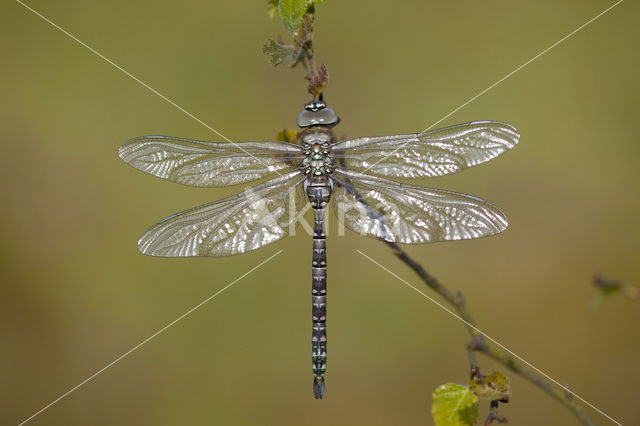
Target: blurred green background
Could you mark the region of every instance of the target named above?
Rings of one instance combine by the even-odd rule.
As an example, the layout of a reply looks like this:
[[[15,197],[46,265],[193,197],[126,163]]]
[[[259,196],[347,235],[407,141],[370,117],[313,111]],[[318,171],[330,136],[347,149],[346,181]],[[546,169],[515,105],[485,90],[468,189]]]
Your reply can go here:
[[[352,234],[329,238],[329,352],[326,399],[313,400],[310,354],[310,238],[304,232],[258,251],[223,259],[155,259],[138,254],[135,240],[149,226],[169,214],[237,192],[242,188],[200,189],[179,186],[136,171],[118,160],[117,147],[132,136],[164,134],[209,140],[221,139],[15,2],[0,5],[2,176],[0,305],[0,424],[17,424],[281,248],[282,254],[32,420],[33,425],[423,425],[432,423],[429,409],[432,390],[446,381],[462,383],[467,379],[466,331],[459,322],[357,253],[357,248],[420,288],[420,281],[379,242]],[[639,305],[619,297],[590,312],[591,278],[597,271],[636,284],[640,275],[639,74],[640,4],[627,1],[443,122],[441,126],[479,119],[503,120],[516,126],[523,136],[515,150],[487,164],[451,177],[418,183],[470,193],[494,202],[509,215],[510,229],[496,238],[409,247],[408,252],[451,289],[463,291],[480,328],[624,424],[640,424],[637,385],[640,380]],[[350,137],[421,131],[613,3],[608,1],[526,2],[327,1],[318,8],[315,44],[319,62],[328,64],[331,78],[325,97],[343,120],[336,132]],[[267,19],[265,1],[32,1],[28,4],[231,139],[236,141],[272,139],[282,127],[294,127],[297,113],[308,99],[301,69],[272,68],[260,50],[267,38],[286,34],[279,20]],[[516,425],[579,424],[570,412],[520,378],[512,374],[512,401],[500,409]],[[479,355],[480,367],[487,373],[498,365]],[[611,423],[587,407],[597,425]]]

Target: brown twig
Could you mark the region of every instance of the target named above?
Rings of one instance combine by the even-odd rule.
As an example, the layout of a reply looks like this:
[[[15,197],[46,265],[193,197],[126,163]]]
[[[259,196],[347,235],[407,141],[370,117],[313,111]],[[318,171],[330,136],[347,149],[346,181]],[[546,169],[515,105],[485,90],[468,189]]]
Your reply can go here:
[[[490,408],[490,412],[487,418],[484,423],[484,426],[488,426],[489,425],[495,421],[501,423],[507,423],[508,421],[506,417],[500,416],[497,413],[498,408],[499,406],[499,402],[497,401],[491,401]]]
[[[471,337],[471,341],[467,346],[470,361],[472,377],[479,375],[480,371],[475,358],[475,352],[479,352],[498,362],[536,386],[566,407],[584,424],[590,426],[594,424],[584,411],[583,407],[576,401],[568,387],[563,390],[554,387],[532,371],[523,367],[516,359],[499,347],[485,340],[474,328],[476,324],[469,311],[461,292],[453,293],[425,270],[423,266],[412,258],[396,243],[387,241],[381,239],[381,241],[391,248],[396,256],[416,273],[426,285],[445,299],[457,312],[460,317],[466,321],[465,325]],[[500,421],[505,419],[496,415],[492,420]]]
[[[321,94],[328,81],[328,70],[323,63],[318,70],[316,66],[315,55],[313,47],[314,16],[308,13],[303,16],[301,27],[296,34],[294,44],[299,47],[301,60],[306,69],[307,73],[305,77],[308,81],[307,91],[317,99]]]

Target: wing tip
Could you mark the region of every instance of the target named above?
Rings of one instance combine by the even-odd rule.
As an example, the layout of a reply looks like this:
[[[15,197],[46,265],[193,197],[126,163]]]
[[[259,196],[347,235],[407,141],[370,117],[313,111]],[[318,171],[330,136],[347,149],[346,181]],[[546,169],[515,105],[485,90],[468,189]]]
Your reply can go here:
[[[497,120],[480,120],[476,121],[471,121],[465,125],[472,126],[476,126],[478,125],[485,126],[493,130],[499,130],[509,134],[509,138],[504,138],[505,142],[509,142],[509,149],[516,145],[519,142],[521,134],[518,131],[516,127],[509,123]]]
[[[119,147],[118,152],[120,158],[127,162],[126,156],[129,152],[134,150],[137,143],[142,142],[147,142],[161,140],[179,140],[181,139],[164,135],[144,135],[142,136],[138,136],[127,140]]]
[[[124,143],[118,148],[118,157],[123,161],[128,164],[127,158],[127,154],[129,150],[129,142],[131,141],[128,141]]]
[[[120,146],[118,150],[118,154],[121,159],[128,164],[131,164],[131,159],[132,151],[135,151],[136,147],[136,143],[143,139],[147,137],[147,136],[138,137],[132,138],[126,141]]]
[[[149,244],[147,236],[148,236],[148,231],[146,231],[146,232],[142,234],[138,240],[137,244],[137,248],[139,252],[145,255],[150,256],[155,256],[149,248],[150,244]]]
[[[510,149],[517,145],[519,141],[521,136],[516,127],[508,123],[504,122],[496,122],[501,125],[500,131],[508,133],[509,137],[502,139],[506,142],[508,142],[508,148]]]
[[[188,257],[188,255],[169,253],[157,249],[153,249],[149,241],[143,241],[144,235],[139,239],[137,248],[140,253],[146,256],[151,257],[169,258],[184,257]],[[191,257],[196,256],[192,255]]]
[[[492,216],[491,214],[489,223],[495,228],[495,232],[488,233],[488,235],[495,235],[499,234],[503,232],[508,228],[509,224],[507,216],[504,212],[494,205],[491,206],[495,209]]]

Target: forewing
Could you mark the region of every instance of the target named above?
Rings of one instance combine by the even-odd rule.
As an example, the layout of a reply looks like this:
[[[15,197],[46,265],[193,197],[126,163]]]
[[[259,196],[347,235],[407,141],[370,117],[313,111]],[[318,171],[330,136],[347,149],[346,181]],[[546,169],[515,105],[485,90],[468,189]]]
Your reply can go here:
[[[146,231],[139,240],[138,245],[139,250],[146,255],[168,257],[214,256],[215,257],[239,254],[268,245],[290,234],[298,223],[297,217],[306,202],[301,183],[305,177],[302,173],[295,171],[248,189],[239,194],[176,214],[163,220]]]
[[[163,136],[144,136],[129,140],[120,147],[119,155],[125,162],[142,171],[181,184],[200,187],[213,187],[239,184],[259,179],[275,173],[284,174],[300,165],[303,155],[300,146],[281,142],[254,142],[218,143]]]
[[[515,128],[509,124],[493,121],[476,121],[418,134],[372,137],[365,137],[339,142],[331,146],[332,155],[338,165],[353,170],[382,176],[406,178],[435,177],[453,173],[485,162],[507,151],[517,144],[519,135]]]
[[[388,180],[352,172],[336,170],[332,175],[336,184],[333,195],[334,207],[338,220],[356,233],[399,243],[416,244],[450,240],[472,239],[500,233],[507,228],[507,218],[497,207],[486,201],[472,196],[443,190],[396,183]]]

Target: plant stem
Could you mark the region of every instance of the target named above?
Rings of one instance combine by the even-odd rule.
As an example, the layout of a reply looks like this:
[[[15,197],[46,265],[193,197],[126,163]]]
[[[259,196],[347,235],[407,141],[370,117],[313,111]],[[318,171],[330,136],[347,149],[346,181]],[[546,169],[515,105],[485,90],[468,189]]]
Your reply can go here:
[[[497,412],[499,406],[499,402],[497,401],[491,401],[490,410],[490,412],[487,418],[484,423],[484,426],[487,426],[495,421],[499,422],[500,423],[507,423],[507,419],[498,415]]]
[[[310,81],[316,73],[315,58],[313,52],[309,52],[307,56],[307,61],[308,75],[307,77]]]
[[[460,317],[466,321],[465,326],[470,335],[472,340],[467,346],[471,368],[471,376],[479,374],[479,372],[474,353],[479,352],[498,362],[525,379],[558,401],[573,413],[584,425],[593,426],[593,422],[584,411],[583,407],[572,396],[572,392],[568,388],[563,391],[553,386],[532,371],[523,367],[518,361],[505,351],[491,343],[487,343],[474,328],[476,324],[468,310],[466,302],[463,297],[461,292],[453,293],[433,276],[426,271],[422,265],[413,259],[396,243],[379,239],[391,248],[396,256],[416,273],[426,285],[440,295],[455,309]]]

